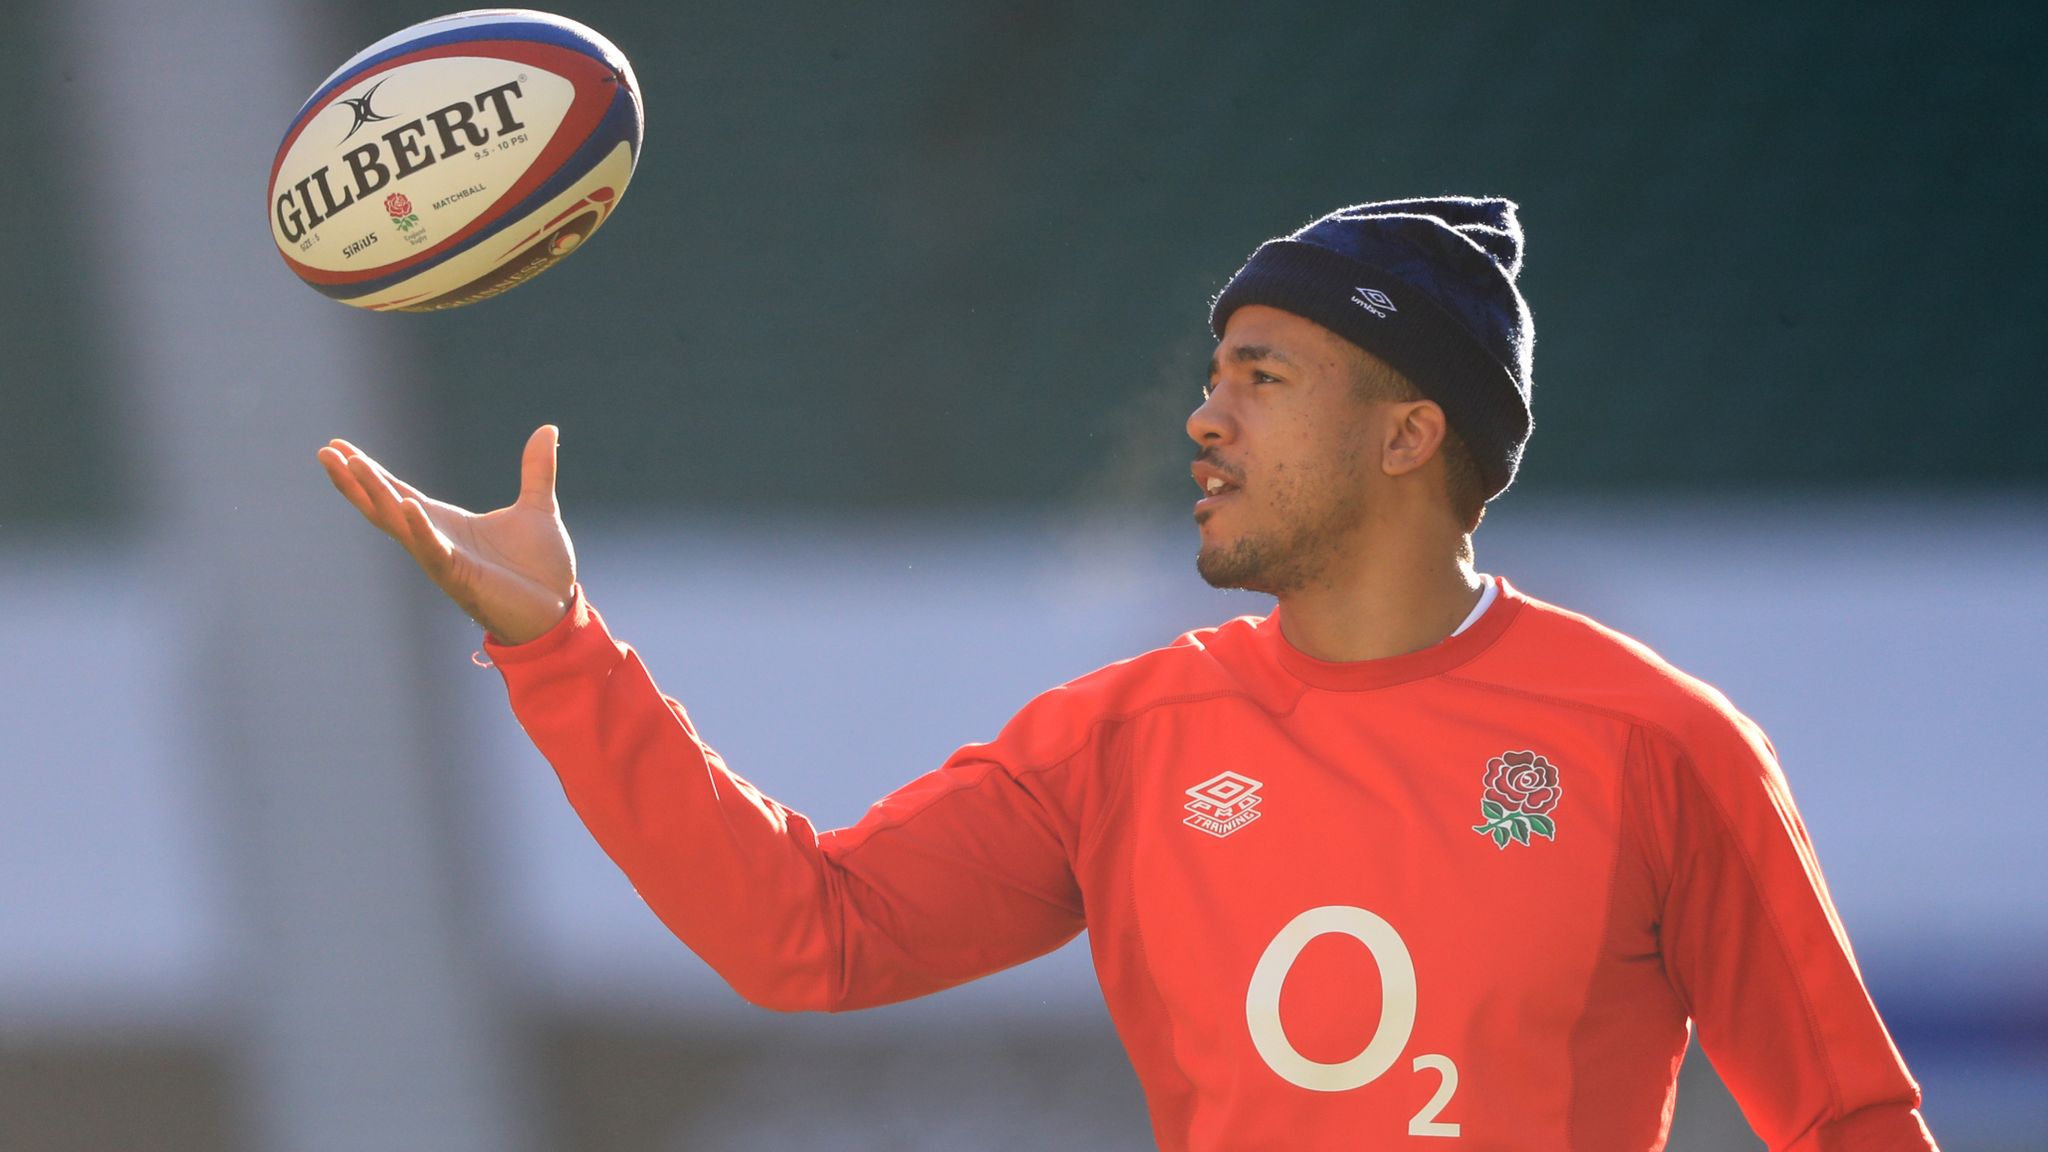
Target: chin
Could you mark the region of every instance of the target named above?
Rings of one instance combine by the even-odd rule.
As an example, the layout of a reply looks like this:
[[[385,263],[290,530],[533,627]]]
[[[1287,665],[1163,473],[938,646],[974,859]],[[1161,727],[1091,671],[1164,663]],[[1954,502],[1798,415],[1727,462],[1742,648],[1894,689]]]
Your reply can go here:
[[[1227,543],[1206,544],[1197,552],[1196,563],[1198,573],[1207,584],[1218,589],[1236,589],[1277,595],[1269,576],[1264,550],[1255,543],[1240,540]]]
[[[1206,531],[1196,558],[1198,573],[1211,587],[1249,591],[1281,598],[1304,589],[1320,579],[1328,564],[1328,552],[1314,539],[1299,536],[1277,539],[1270,535],[1243,534],[1230,538],[1211,539]]]

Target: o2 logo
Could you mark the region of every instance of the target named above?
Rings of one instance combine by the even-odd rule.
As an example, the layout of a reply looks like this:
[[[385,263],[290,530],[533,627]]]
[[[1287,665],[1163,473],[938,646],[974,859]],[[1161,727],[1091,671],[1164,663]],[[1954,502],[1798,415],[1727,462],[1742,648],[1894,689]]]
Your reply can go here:
[[[1246,998],[1246,1020],[1254,1046],[1267,1065],[1284,1080],[1305,1089],[1324,1092],[1348,1092],[1372,1083],[1393,1067],[1410,1040],[1416,1018],[1417,986],[1412,958],[1401,936],[1386,920],[1363,908],[1332,904],[1303,912],[1283,927],[1266,948],[1255,967]],[[1382,986],[1381,1017],[1372,1036],[1356,1056],[1338,1063],[1322,1063],[1302,1056],[1288,1040],[1280,1019],[1280,996],[1285,979],[1304,948],[1315,938],[1329,934],[1347,935],[1368,947],[1378,967]],[[1412,1071],[1435,1071],[1442,1077],[1437,1092],[1408,1123],[1409,1136],[1458,1137],[1460,1125],[1436,1120],[1458,1089],[1457,1067],[1446,1055],[1425,1053],[1412,1060]]]

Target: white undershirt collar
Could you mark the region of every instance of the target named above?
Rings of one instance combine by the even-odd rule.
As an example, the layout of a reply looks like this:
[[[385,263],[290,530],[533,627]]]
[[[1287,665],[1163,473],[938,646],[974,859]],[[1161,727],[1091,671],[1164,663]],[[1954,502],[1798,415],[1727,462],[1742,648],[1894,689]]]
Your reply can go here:
[[[1491,576],[1483,573],[1479,575],[1483,585],[1481,596],[1475,606],[1461,624],[1453,631],[1452,636],[1460,635],[1478,622],[1498,597],[1498,582]]]

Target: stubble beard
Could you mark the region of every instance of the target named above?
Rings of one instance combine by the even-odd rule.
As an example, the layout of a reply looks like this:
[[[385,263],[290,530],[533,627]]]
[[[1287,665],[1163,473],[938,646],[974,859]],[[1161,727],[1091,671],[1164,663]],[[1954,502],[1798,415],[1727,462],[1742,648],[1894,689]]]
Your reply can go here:
[[[1218,589],[1241,589],[1281,598],[1303,590],[1325,577],[1339,541],[1362,520],[1362,498],[1331,497],[1321,508],[1304,508],[1296,493],[1287,492],[1276,501],[1276,512],[1284,527],[1272,533],[1247,532],[1228,542],[1201,547],[1196,558],[1198,572],[1205,582]]]
[[[1307,584],[1307,573],[1296,548],[1280,548],[1268,539],[1252,536],[1239,538],[1225,545],[1202,547],[1196,558],[1198,573],[1213,588],[1246,590],[1281,597]]]

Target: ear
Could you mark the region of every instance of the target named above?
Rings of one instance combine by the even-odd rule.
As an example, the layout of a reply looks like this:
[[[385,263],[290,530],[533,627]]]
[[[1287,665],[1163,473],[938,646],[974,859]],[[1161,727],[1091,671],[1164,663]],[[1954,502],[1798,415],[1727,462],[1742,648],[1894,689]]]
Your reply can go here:
[[[1418,400],[1388,405],[1386,422],[1383,426],[1382,470],[1388,476],[1401,476],[1417,472],[1437,455],[1446,435],[1447,423],[1441,408],[1434,401]]]

